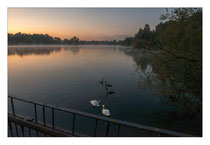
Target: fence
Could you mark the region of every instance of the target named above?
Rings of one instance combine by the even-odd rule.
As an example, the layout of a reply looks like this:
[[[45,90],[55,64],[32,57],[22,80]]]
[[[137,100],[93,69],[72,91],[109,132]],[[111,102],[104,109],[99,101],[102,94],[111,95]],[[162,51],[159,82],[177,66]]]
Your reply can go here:
[[[189,137],[193,135],[162,129],[138,124],[124,121],[110,118],[102,116],[96,115],[67,108],[60,107],[40,102],[31,100],[17,96],[12,95],[8,95],[9,100],[10,99],[12,111],[11,113],[8,113],[8,128],[10,133],[9,136],[20,136],[18,132],[17,125],[19,125],[21,129],[18,130],[22,132],[22,136],[25,136],[26,128],[28,128],[28,136],[32,136],[31,133],[31,130],[35,130],[36,134],[34,135],[33,136],[39,136],[39,132],[43,134],[42,136],[57,136],[55,137],[64,136],[68,137],[75,136],[83,136],[81,137],[88,136],[83,134],[76,131],[75,130],[75,117],[77,116],[81,116],[95,120],[94,125],[94,129],[93,127],[94,132],[93,137],[97,136],[97,132],[98,122],[100,121],[104,121],[106,122],[104,136],[108,137],[110,133],[110,125],[111,123],[117,125],[117,132],[115,136],[119,137],[120,135],[121,137],[121,126],[125,126],[129,128],[134,128],[140,131],[144,131],[144,134],[138,136],[156,136],[154,137],[159,136],[170,137],[174,136],[183,137]],[[55,127],[55,110],[59,110],[60,111],[69,113],[73,115],[72,122],[72,128],[71,132],[65,131],[65,128],[63,128]],[[15,111],[15,107],[14,102],[13,100],[17,100],[29,103],[33,105],[34,118],[29,117],[25,116],[22,116]],[[50,125],[46,123],[46,118],[45,111],[46,107],[50,109],[52,114],[51,115],[52,124],[50,124]],[[37,106],[41,106],[42,108],[43,121],[42,122],[37,119]]]

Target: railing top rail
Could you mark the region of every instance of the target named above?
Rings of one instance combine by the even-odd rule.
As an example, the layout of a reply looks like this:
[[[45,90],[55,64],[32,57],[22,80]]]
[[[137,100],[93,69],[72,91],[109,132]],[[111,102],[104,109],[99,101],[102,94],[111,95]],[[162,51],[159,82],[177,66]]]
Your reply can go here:
[[[174,136],[186,137],[190,137],[194,135],[182,133],[174,131],[172,131],[164,129],[157,128],[144,125],[133,123],[125,121],[114,119],[102,116],[92,114],[85,112],[80,111],[72,109],[66,108],[59,106],[52,105],[45,103],[44,103],[37,101],[33,101],[29,99],[18,96],[13,95],[9,94],[8,97],[11,98],[25,102],[26,102],[43,106],[50,108],[54,108],[56,110],[62,111],[70,113],[75,113],[75,114],[87,117],[104,121],[107,121],[113,123],[118,124],[135,128],[140,129],[146,130],[154,132],[157,132]]]

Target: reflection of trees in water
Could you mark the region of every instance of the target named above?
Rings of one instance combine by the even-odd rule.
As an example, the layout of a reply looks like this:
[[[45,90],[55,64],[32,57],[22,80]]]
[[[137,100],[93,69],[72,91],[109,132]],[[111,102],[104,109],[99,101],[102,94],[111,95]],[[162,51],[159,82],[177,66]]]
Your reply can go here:
[[[159,92],[175,104],[181,105],[183,109],[192,115],[197,113],[201,111],[201,107],[202,87],[202,77],[200,65],[197,65],[193,63],[195,62],[190,62],[187,60],[183,59],[179,59],[171,61],[167,58],[164,57],[166,56],[155,56],[153,59],[153,71],[154,71],[156,75],[149,78],[152,85],[156,87],[158,91]]]
[[[74,54],[78,54],[81,48],[82,49],[92,49],[90,50],[104,49],[112,51],[123,51],[123,50],[122,46],[113,45],[109,45],[109,47],[106,46],[108,45],[71,45],[49,46],[45,45],[47,46],[33,45],[35,46],[12,46],[8,47],[8,55],[12,55],[16,54],[21,56],[34,54],[39,55],[49,55],[50,53],[57,52],[61,51],[62,49],[66,51],[70,51]]]
[[[48,55],[53,52],[57,52],[61,51],[61,47],[47,47],[43,46],[43,47],[38,46],[37,48],[37,46],[31,47],[24,47],[26,46],[20,47],[21,46],[17,47],[9,47],[8,50],[8,55],[12,55],[16,54],[21,56],[28,55],[33,55],[31,54],[40,55]]]
[[[143,71],[146,75],[146,84],[143,80],[142,82],[142,75],[139,81],[141,87],[145,85],[150,85],[150,87],[155,88],[157,94],[161,94],[166,98],[175,104],[181,106],[188,114],[195,115],[201,111],[201,97],[199,97],[202,90],[201,87],[195,87],[198,86],[200,85],[195,83],[200,81],[200,77],[202,77],[201,73],[198,73],[202,71],[194,71],[191,69],[196,67],[191,65],[194,65],[190,63],[182,60],[183,62],[177,61],[169,63],[166,65],[161,66],[161,69],[159,69],[160,65],[160,62],[162,62],[163,56],[150,54],[152,53],[148,51],[143,51],[133,49],[133,50],[129,49],[131,50],[124,50],[125,54],[131,56],[136,64],[136,69],[141,75]],[[197,73],[197,78],[193,77],[192,78],[192,73]],[[148,74],[147,68],[148,70],[149,66],[152,68]]]
[[[152,64],[152,58],[151,54],[148,53],[144,51],[133,49],[135,50],[125,49],[124,53],[129,56],[131,56],[136,64],[136,70],[139,71],[145,72],[146,70],[149,66],[150,65]]]
[[[139,72],[139,83],[141,88],[147,87],[154,88],[157,95],[160,94],[165,98],[174,104],[180,111],[171,110],[168,114],[168,118],[161,121],[170,128],[171,124],[173,120],[178,121],[180,120],[180,123],[184,123],[179,127],[183,126],[189,121],[197,128],[191,129],[192,133],[196,135],[201,136],[201,125],[202,119],[201,108],[202,104],[201,97],[202,95],[201,90],[202,92],[201,66],[199,65],[195,66],[194,62],[189,62],[186,60],[180,60],[168,62],[167,64],[161,65],[166,59],[161,55],[156,55],[152,52],[141,50],[143,51],[132,49],[126,49],[124,54],[131,56],[135,63],[136,67],[136,71]],[[145,73],[146,81],[144,81],[144,78],[141,73]],[[148,68],[151,68],[149,72]]]
[[[80,50],[80,47],[75,45],[76,46],[70,46],[72,47],[66,46],[64,46],[64,50],[66,51],[70,51],[74,54],[78,54]]]
[[[114,51],[114,52],[120,49],[122,49],[122,46],[118,45],[80,45],[80,48],[90,49],[95,50],[102,49],[103,51],[103,49],[107,50]]]
[[[137,73],[139,77],[138,83],[140,88],[146,88],[150,87],[148,82],[147,79],[151,74],[153,69],[152,66],[152,55],[144,50],[130,49],[124,49],[124,53],[129,56],[131,56],[133,60],[135,63],[134,65],[135,69],[135,73]]]
[[[133,59],[136,63],[138,67],[137,69],[139,70],[140,68],[142,72],[146,72],[145,71],[149,64],[151,64],[151,58],[147,55],[145,55],[141,53],[142,54],[137,55],[133,55]]]

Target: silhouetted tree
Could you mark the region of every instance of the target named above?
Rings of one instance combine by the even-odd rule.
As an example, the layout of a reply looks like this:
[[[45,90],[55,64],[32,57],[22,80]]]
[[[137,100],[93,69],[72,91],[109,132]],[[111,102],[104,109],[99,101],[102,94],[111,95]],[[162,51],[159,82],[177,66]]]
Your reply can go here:
[[[151,32],[150,27],[147,23],[144,28],[145,29],[140,28],[137,34],[135,34],[134,38],[134,42],[133,44],[134,48],[147,48],[154,47],[155,33],[155,31],[152,31]]]
[[[61,44],[62,42],[60,38],[56,37],[54,39],[56,44]]]
[[[73,37],[69,40],[70,44],[74,44],[75,45],[79,44],[79,38],[78,38],[75,36]]]
[[[45,45],[50,44],[60,44],[61,42],[60,38],[58,38],[56,37],[55,39],[47,34],[43,35],[45,34],[32,34],[34,35],[22,33],[18,32],[20,33],[12,34],[8,34],[8,44],[10,45],[27,44],[41,44]]]
[[[50,44],[54,44],[59,45],[57,44],[70,45],[75,45],[82,44],[80,45],[91,44],[100,44],[111,45],[115,45],[119,44],[116,40],[106,41],[94,41],[96,40],[86,41],[82,40],[80,41],[78,37],[75,36],[70,39],[71,40],[66,39],[62,40],[58,37],[52,37],[47,34],[27,34],[19,32],[20,33],[12,34],[8,34],[8,44],[11,45],[21,45],[26,44],[24,45],[39,44],[46,45]]]

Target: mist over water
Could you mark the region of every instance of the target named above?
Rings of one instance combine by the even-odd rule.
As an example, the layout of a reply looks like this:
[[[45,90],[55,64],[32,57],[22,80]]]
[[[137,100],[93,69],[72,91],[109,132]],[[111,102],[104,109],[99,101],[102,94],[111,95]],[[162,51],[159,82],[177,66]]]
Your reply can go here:
[[[198,135],[200,134],[201,118],[197,117],[193,118],[186,116],[178,105],[172,103],[161,95],[162,94],[155,93],[155,89],[150,86],[146,85],[145,80],[148,74],[152,72],[152,66],[149,60],[143,63],[144,59],[140,59],[145,55],[139,55],[140,64],[136,64],[135,58],[128,54],[126,46],[106,45],[74,45],[70,46],[13,46],[8,48],[8,93],[39,101],[68,108],[79,110],[85,112],[101,115],[101,110],[91,106],[89,102],[91,100],[102,100],[102,104],[111,111],[111,118],[113,118],[160,128]],[[104,87],[97,82],[103,78],[114,86],[109,89],[116,93],[111,95],[106,95],[106,91]],[[24,106],[20,104],[15,107],[21,112]],[[139,82],[141,82],[144,86],[139,87]]]

